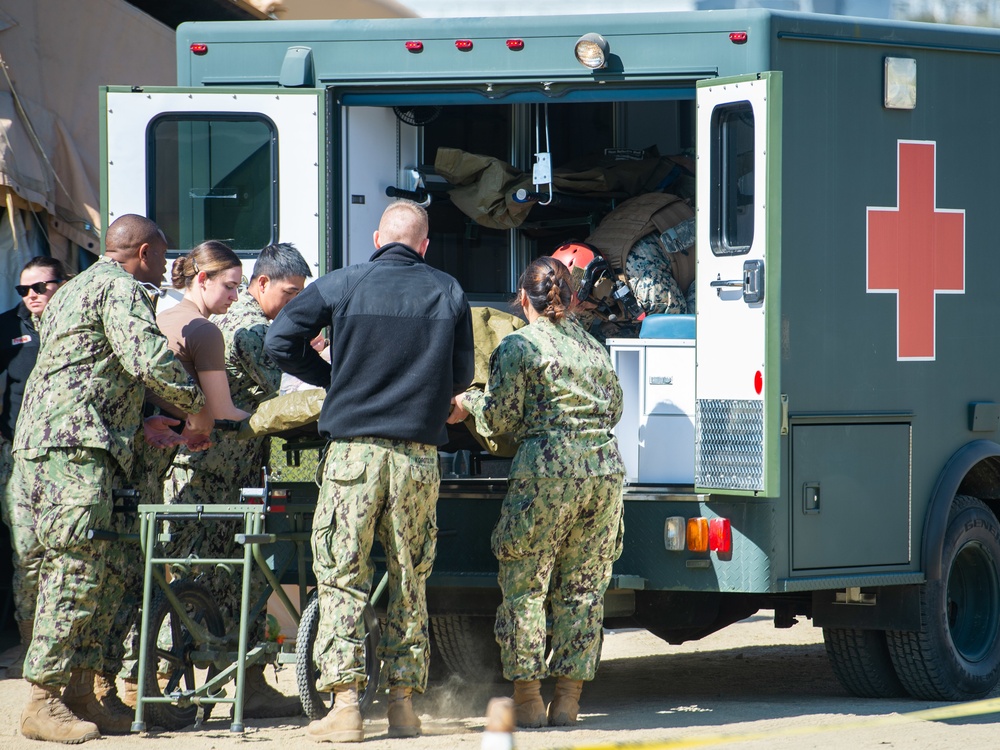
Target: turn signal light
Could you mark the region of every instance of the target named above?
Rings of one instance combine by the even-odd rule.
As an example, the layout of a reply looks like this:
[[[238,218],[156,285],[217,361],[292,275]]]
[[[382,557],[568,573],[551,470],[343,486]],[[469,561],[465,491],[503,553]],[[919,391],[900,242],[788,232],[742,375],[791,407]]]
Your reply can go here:
[[[709,549],[721,553],[728,553],[732,551],[732,536],[730,520],[725,518],[712,518],[709,522]]]
[[[708,519],[701,517],[687,519],[687,550],[695,552],[703,552],[708,551],[709,537],[709,526]]]
[[[681,551],[685,549],[686,541],[686,519],[679,516],[666,518],[664,526],[664,546],[667,551]]]

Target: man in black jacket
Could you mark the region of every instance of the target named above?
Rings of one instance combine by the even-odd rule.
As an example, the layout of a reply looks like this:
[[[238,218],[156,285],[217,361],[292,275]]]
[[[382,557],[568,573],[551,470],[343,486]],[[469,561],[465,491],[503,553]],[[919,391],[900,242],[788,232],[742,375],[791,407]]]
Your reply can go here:
[[[455,279],[423,261],[429,243],[426,211],[416,203],[398,200],[387,208],[373,237],[377,250],[370,261],[331,272],[309,286],[285,307],[266,333],[265,350],[282,370],[328,390],[319,421],[319,432],[330,441],[324,457],[322,485],[313,524],[312,542],[321,618],[314,649],[320,676],[316,689],[335,693],[335,705],[327,717],[310,723],[306,735],[315,741],[354,742],[364,739],[358,703],[359,680],[364,679],[363,612],[374,574],[369,556],[376,531],[386,552],[390,586],[387,617],[378,654],[385,664],[389,688],[389,737],[417,736],[421,727],[410,700],[412,690],[424,691],[429,653],[425,585],[435,557],[436,507],[440,479],[436,446],[447,443],[446,421],[452,396],[464,391],[473,378],[474,360],[471,315],[465,294]],[[326,326],[331,328],[332,366],[313,350],[309,342]]]

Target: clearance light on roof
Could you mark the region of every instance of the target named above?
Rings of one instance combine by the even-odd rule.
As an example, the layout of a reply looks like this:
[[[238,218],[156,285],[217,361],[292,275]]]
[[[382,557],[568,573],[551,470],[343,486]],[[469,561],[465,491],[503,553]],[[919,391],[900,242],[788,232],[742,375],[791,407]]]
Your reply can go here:
[[[575,58],[584,66],[591,69],[599,69],[607,66],[607,57],[610,51],[609,43],[598,33],[589,33],[584,35],[575,44]]]
[[[524,49],[524,41],[520,39],[506,39],[506,45],[510,50],[515,51],[519,51]]]
[[[192,43],[190,46],[190,50],[193,54],[198,55],[203,55],[207,54],[208,50],[208,45],[205,43]]]
[[[743,44],[747,42],[748,36],[747,32],[743,31],[737,32],[730,32],[729,37],[730,41],[735,44]]]
[[[405,48],[412,53],[418,53],[423,51],[424,47],[423,43],[420,41],[407,41],[405,44]]]
[[[456,40],[455,45],[458,50],[463,51],[470,51],[473,47],[473,42],[470,40]]]

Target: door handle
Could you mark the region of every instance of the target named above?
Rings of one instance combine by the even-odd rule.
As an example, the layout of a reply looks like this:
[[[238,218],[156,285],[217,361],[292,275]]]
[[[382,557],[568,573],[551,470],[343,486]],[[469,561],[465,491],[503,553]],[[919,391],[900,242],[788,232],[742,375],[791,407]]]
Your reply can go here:
[[[717,289],[717,293],[721,296],[722,288],[737,288],[742,289],[742,297],[744,302],[749,304],[762,302],[764,297],[764,266],[762,260],[746,260],[743,265],[743,279],[722,280],[719,273],[717,279],[710,282],[710,286]]]

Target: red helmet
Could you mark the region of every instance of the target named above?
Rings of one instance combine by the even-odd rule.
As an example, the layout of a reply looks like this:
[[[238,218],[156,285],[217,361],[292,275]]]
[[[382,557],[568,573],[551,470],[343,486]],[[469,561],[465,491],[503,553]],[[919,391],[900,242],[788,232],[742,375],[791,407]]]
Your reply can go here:
[[[598,254],[593,247],[581,242],[570,242],[562,244],[552,253],[552,257],[563,263],[572,272],[575,267],[585,270]]]
[[[551,256],[567,266],[571,273],[576,287],[576,296],[579,301],[592,303],[593,310],[600,317],[606,320],[641,320],[645,315],[627,284],[618,279],[607,260],[597,248],[582,242],[568,242],[558,247]]]

